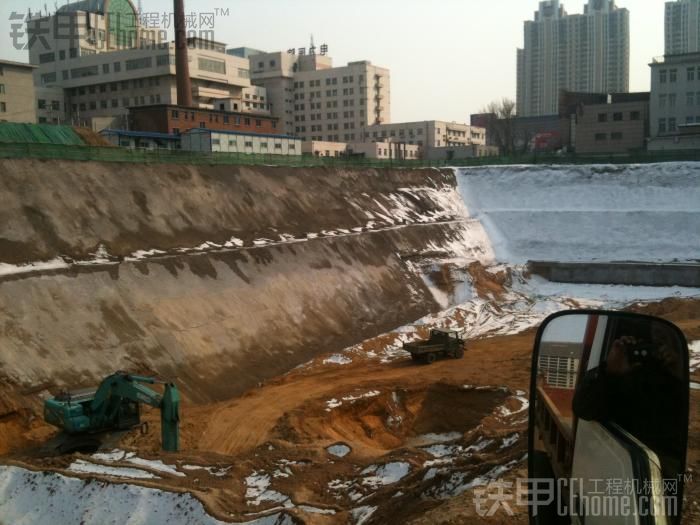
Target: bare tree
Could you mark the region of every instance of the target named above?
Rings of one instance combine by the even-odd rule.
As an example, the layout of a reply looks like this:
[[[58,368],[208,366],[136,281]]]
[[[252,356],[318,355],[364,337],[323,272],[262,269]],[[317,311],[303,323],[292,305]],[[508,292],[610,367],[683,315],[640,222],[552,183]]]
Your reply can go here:
[[[500,101],[495,101],[488,104],[482,111],[486,116],[487,136],[490,136],[491,143],[497,146],[502,154],[508,155],[513,153],[515,149],[514,125],[514,121],[516,117],[516,102],[508,98],[504,98]]]

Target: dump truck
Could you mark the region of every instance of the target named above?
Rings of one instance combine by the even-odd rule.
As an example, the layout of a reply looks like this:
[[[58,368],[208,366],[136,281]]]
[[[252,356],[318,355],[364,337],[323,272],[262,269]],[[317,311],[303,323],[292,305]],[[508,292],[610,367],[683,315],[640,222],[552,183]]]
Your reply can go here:
[[[410,353],[414,361],[431,364],[439,358],[444,357],[459,359],[463,357],[465,348],[465,343],[463,337],[463,330],[439,329],[432,329],[428,340],[417,341],[409,343],[404,343],[403,347],[405,351]]]
[[[90,437],[100,433],[132,429],[140,425],[140,404],[146,404],[159,409],[161,413],[161,428],[162,446],[165,451],[175,452],[179,450],[179,392],[173,383],[155,378],[134,375],[119,371],[105,378],[97,388],[61,392],[55,397],[45,400],[44,407],[44,418],[46,422],[63,430],[67,437],[57,448],[60,453],[76,451],[86,444],[100,441],[95,437]],[[145,384],[163,384],[163,393],[155,392]]]

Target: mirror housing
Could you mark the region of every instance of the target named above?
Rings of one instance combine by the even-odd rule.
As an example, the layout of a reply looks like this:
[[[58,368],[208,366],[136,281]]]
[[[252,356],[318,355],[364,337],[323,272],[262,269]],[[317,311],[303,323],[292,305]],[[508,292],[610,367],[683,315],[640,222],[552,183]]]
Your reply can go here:
[[[655,525],[680,523],[688,436],[689,386],[689,354],[685,337],[675,325],[662,319],[624,312],[574,310],[553,314],[542,323],[537,333],[533,352],[530,392],[528,472],[530,481],[529,510],[531,523],[541,525],[553,523],[615,523]]]

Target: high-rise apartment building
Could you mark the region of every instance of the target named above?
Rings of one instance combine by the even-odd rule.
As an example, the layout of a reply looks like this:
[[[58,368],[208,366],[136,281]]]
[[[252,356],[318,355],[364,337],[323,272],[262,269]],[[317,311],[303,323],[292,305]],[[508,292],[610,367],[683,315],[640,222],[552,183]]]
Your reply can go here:
[[[557,114],[560,90],[598,93],[629,92],[629,13],[627,9],[617,7],[614,0],[589,0],[585,6],[583,14],[568,15],[558,0],[541,1],[533,20],[524,23],[524,47],[517,50],[517,108],[519,116],[539,116]]]
[[[360,142],[364,128],[370,125],[390,122],[390,75],[388,69],[372,65],[369,61],[350,62],[345,66],[333,67],[331,57],[322,54],[301,55],[284,52],[274,52],[249,56],[252,83],[266,88],[273,115],[279,118],[285,133],[310,141],[345,142]]]
[[[665,55],[692,53],[700,51],[700,0],[678,0],[665,3]]]

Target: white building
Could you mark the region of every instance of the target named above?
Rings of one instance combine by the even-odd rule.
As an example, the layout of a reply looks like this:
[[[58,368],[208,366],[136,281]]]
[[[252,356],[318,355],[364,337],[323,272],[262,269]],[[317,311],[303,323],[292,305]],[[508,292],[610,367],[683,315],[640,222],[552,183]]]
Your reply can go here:
[[[401,123],[381,124],[367,126],[363,131],[362,138],[363,142],[398,142],[420,146],[424,148],[437,148],[451,146],[466,146],[474,144],[486,145],[486,130],[483,128],[460,123],[433,120]]]
[[[173,104],[177,102],[175,70],[175,43],[160,41],[160,32],[146,30],[140,26],[134,5],[127,0],[84,0],[61,6],[53,16],[34,17],[28,20],[27,26],[42,35],[29,48],[30,63],[37,66],[35,73],[39,122],[65,122],[90,126],[96,129],[124,127],[129,107],[159,104]],[[265,90],[251,85],[248,59],[226,54],[226,45],[210,40],[191,37],[188,41],[193,100],[196,107],[219,110],[219,100],[237,107],[236,112],[269,115],[270,109]]]
[[[700,52],[680,55],[669,55],[665,57],[656,59],[651,64],[650,134],[652,139],[649,144],[649,149],[682,149],[677,144],[683,140],[679,136],[698,129],[700,122]],[[666,136],[666,140],[656,140]],[[663,148],[657,146],[664,144]]]
[[[665,54],[683,54],[696,52],[700,52],[700,0],[678,0],[666,2],[665,7]]]
[[[629,91],[629,13],[627,9],[617,8],[614,0],[589,0],[585,6],[583,14],[568,15],[558,0],[541,1],[533,21],[524,22],[524,47],[517,50],[517,110],[520,117],[551,115],[558,113],[559,98],[561,90],[592,93],[620,93]]]
[[[367,125],[390,122],[390,75],[388,69],[375,66],[368,61],[353,62],[341,67],[333,67],[331,57],[322,54],[301,55],[284,52],[254,54],[249,57],[252,83],[266,88],[273,115],[283,123],[285,132],[309,141],[348,142],[361,141],[362,131]]]
[[[226,131],[219,131],[207,129],[200,129],[194,128],[181,135],[181,150],[214,153],[268,154],[275,155],[302,155],[302,143],[300,139],[285,135],[252,134]]]

